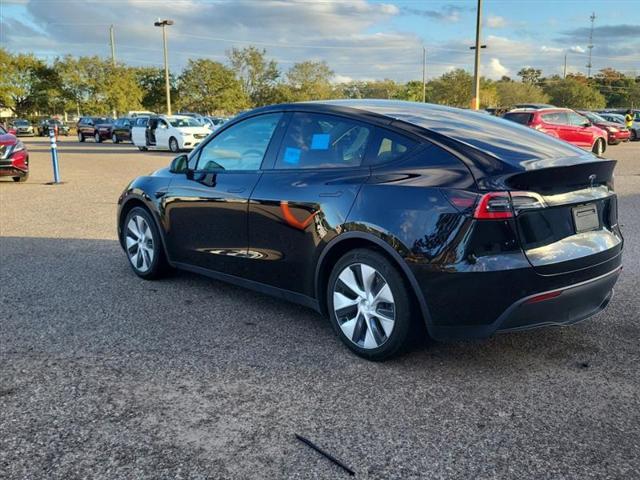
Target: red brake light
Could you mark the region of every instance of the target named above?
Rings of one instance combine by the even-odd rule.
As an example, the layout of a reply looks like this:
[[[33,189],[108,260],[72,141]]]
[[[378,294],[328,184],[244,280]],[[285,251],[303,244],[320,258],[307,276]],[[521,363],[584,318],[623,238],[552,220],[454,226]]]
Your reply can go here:
[[[492,192],[483,195],[480,200],[474,212],[474,218],[482,220],[509,219],[514,217],[509,192]]]
[[[529,304],[530,304],[542,302],[559,296],[562,294],[562,290],[559,291],[551,292],[535,296],[529,299],[524,303]]]

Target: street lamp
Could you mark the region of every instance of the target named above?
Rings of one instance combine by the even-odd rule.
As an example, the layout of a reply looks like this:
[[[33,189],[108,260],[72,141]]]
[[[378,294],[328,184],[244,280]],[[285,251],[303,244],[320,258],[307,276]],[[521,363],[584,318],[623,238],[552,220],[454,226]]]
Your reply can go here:
[[[167,115],[171,115],[170,87],[169,77],[168,58],[167,48],[166,31],[166,26],[174,25],[174,21],[169,19],[159,19],[153,24],[157,27],[162,27],[163,41],[164,59],[165,77],[166,99],[167,111]]]

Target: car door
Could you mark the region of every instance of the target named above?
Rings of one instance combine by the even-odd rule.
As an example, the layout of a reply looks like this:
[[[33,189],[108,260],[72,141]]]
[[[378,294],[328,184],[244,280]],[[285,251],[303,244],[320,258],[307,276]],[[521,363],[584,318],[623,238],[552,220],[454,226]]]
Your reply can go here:
[[[122,121],[122,125],[121,130],[119,134],[122,140],[132,141],[132,136],[131,132],[132,126],[131,122],[129,119],[125,119]]]
[[[568,125],[568,120],[565,112],[561,111],[551,111],[553,112],[544,113],[539,116],[544,125],[543,127],[546,132],[563,140],[570,141],[571,136],[571,132],[567,129]]]
[[[160,118],[158,121],[155,131],[156,148],[167,149],[169,148],[169,140],[171,127],[168,121],[164,119]]]
[[[136,147],[147,147],[147,127],[149,119],[145,117],[141,117],[136,119],[134,124],[131,130],[131,135],[132,141]]]
[[[251,265],[246,274],[253,280],[313,297],[313,280],[321,244],[328,242],[339,233],[359,190],[371,171],[364,163],[374,130],[372,126],[344,117],[311,113],[297,112],[292,114],[274,163],[265,169],[251,197],[249,208],[249,247],[248,258]]]
[[[584,148],[591,148],[594,139],[594,135],[591,122],[589,121],[587,117],[580,115],[574,112],[567,112],[568,120],[571,126],[575,144]]]
[[[165,196],[166,232],[167,245],[172,261],[234,275],[241,275],[245,272],[248,246],[247,217],[249,198],[261,174],[260,168],[264,159],[274,155],[272,139],[277,136],[276,132],[281,128],[282,113],[267,113],[242,120],[221,131],[191,154],[187,175],[176,174]]]

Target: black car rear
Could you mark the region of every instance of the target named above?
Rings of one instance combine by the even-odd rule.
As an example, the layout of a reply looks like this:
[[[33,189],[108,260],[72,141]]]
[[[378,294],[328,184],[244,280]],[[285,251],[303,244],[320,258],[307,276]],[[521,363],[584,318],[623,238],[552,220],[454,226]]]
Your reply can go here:
[[[271,106],[243,114],[216,131],[187,158],[178,158],[171,168],[133,181],[120,198],[119,235],[135,272],[143,278],[158,276],[162,262],[237,283],[308,305],[328,315],[341,339],[358,354],[373,359],[387,358],[404,344],[412,318],[422,317],[430,335],[438,339],[485,337],[499,331],[575,323],[605,308],[621,268],[622,237],[617,220],[617,200],[613,188],[614,161],[603,160],[559,140],[506,120],[453,108],[405,102],[361,100]],[[149,250],[147,235],[135,234],[134,230],[150,232],[151,245],[164,245],[166,249]]]

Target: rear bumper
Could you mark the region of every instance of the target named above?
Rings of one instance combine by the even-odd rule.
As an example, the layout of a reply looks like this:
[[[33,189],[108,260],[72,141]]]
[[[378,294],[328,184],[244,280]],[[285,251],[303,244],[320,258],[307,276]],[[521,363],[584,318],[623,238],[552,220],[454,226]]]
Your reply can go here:
[[[620,274],[622,268],[618,266],[615,270],[596,278],[566,287],[545,292],[524,298],[509,307],[496,321],[496,331],[501,332],[517,331],[546,326],[561,326],[570,325],[584,320],[601,311],[607,306],[613,295],[613,288]]]

